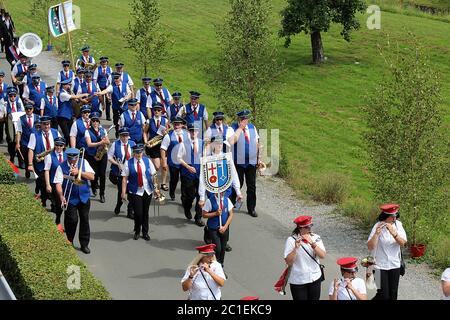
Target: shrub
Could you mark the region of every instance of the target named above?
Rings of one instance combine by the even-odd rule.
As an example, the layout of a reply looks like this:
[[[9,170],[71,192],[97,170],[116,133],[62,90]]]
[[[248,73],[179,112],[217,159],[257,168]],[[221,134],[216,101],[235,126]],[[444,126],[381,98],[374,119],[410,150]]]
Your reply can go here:
[[[379,214],[379,210],[377,204],[373,203],[362,198],[352,198],[345,201],[344,202],[339,209],[342,214],[350,217],[354,219],[358,222],[365,228],[369,230],[373,227]]]
[[[15,178],[14,172],[8,163],[6,157],[2,154],[0,154],[0,184],[14,184],[16,180],[16,176]]]
[[[312,197],[314,201],[322,202],[326,204],[340,204],[347,198],[349,190],[349,179],[345,175],[337,173],[329,173],[321,176],[311,184],[311,189]]]
[[[0,246],[0,268],[7,279],[13,291],[18,299],[70,300],[74,299],[89,300],[110,299],[109,294],[100,282],[89,272],[84,264],[78,257],[72,247],[67,244],[64,236],[58,233],[50,216],[30,194],[26,185],[0,185]],[[69,277],[67,273],[68,267],[73,265],[80,267],[81,285],[80,290],[69,290],[66,285]]]

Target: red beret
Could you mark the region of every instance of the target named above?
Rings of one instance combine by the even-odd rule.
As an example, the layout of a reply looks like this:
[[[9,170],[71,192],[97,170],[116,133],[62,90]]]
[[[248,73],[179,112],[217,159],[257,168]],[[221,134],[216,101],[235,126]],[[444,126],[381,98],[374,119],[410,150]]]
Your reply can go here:
[[[293,222],[299,226],[303,227],[306,226],[312,225],[312,217],[310,216],[298,216]]]
[[[247,296],[240,299],[241,300],[259,300],[259,297],[257,296]]]
[[[337,260],[337,264],[341,266],[341,269],[344,269],[350,271],[357,271],[357,261],[358,259],[354,257],[344,257]]]
[[[207,244],[209,245],[205,245],[196,247],[196,251],[197,250],[202,254],[206,254],[215,253],[215,249],[216,245],[214,244]]]
[[[398,211],[400,206],[397,204],[384,204],[380,206],[381,211],[388,214],[396,214]]]

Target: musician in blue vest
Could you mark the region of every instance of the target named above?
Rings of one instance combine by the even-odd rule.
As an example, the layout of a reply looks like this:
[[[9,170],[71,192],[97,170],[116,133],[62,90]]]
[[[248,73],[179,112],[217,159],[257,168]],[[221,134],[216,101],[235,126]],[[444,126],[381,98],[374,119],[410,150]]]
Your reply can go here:
[[[55,223],[59,232],[62,233],[64,232],[64,228],[61,224],[62,206],[60,199],[57,192],[55,183],[53,183],[55,176],[57,168],[63,163],[67,161],[67,156],[64,150],[66,143],[65,139],[61,137],[54,138],[54,151],[45,157],[44,161],[45,167],[44,166],[45,175],[46,191],[50,196],[51,204],[51,211],[56,215],[55,219]]]
[[[234,129],[227,125],[224,120],[225,116],[223,112],[218,111],[213,113],[214,119],[213,117],[213,122],[210,127],[206,130],[205,135],[205,141],[211,140],[211,137],[221,136],[224,142],[228,142],[228,145],[224,143],[223,146],[223,152],[230,152],[231,150],[227,150],[227,146],[229,149],[229,145],[233,142],[234,133]]]
[[[138,99],[134,98],[128,101],[128,110],[122,113],[120,117],[119,124],[120,127],[127,127],[130,132],[130,139],[134,141],[137,144],[142,143],[144,140],[143,130],[146,120],[144,114],[138,110]]]
[[[43,155],[45,153],[50,153],[54,147],[54,139],[60,136],[59,132],[56,130],[51,128],[50,124],[51,120],[49,117],[40,117],[41,126],[41,130],[37,131],[31,133],[28,145],[28,170],[31,172],[35,172],[38,176],[36,183],[40,191],[42,206],[45,207],[49,196],[46,190],[44,171],[45,165],[44,158],[38,160],[37,156]]]
[[[82,55],[77,59],[76,65],[76,69],[81,68],[79,67],[86,69],[93,67],[95,65],[95,61],[94,57],[90,55],[90,48],[89,46],[85,46],[81,48]]]
[[[0,70],[0,144],[4,142],[5,123],[6,121],[6,110],[4,106],[4,104],[7,99],[7,90],[9,86],[5,81],[4,83],[5,72],[2,70]]]
[[[148,101],[152,101],[151,97],[150,95],[153,89],[150,84],[152,79],[149,77],[142,77],[143,87],[138,90],[136,94],[136,98],[139,102],[140,110],[144,115],[146,119],[152,118],[153,114],[151,114],[151,109],[147,108],[147,105]]]
[[[74,122],[71,127],[70,134],[70,147],[79,149],[83,148],[87,148],[85,136],[85,131],[90,129],[91,123],[90,115],[91,113],[91,106],[87,105],[83,105],[80,110],[82,116]]]
[[[58,123],[57,119],[58,109],[58,103],[57,99],[54,94],[55,90],[55,86],[48,86],[46,89],[46,95],[41,99],[40,110],[40,116],[47,116],[51,118],[51,127],[55,129],[58,129]]]
[[[243,186],[244,180],[244,176],[247,189],[247,206],[248,214],[253,217],[257,217],[257,214],[255,210],[256,204],[256,171],[259,164],[258,154],[259,142],[259,136],[256,127],[248,121],[251,113],[249,110],[244,110],[237,113],[239,121],[231,125],[235,132],[232,142],[233,145],[232,150],[235,164],[239,178],[241,187]],[[237,193],[233,192],[231,199],[234,204],[235,202]]]
[[[180,176],[181,168],[179,163],[177,160],[178,149],[180,145],[185,141],[189,139],[187,131],[183,127],[185,120],[177,116],[172,122],[175,129],[169,133],[170,134],[165,135],[161,144],[161,158],[163,170],[170,171],[169,193],[171,200],[174,201],[175,199],[175,192]]]
[[[130,87],[130,91],[134,93],[134,83],[131,77],[128,72],[125,72],[123,66],[124,68],[124,63],[116,63],[115,66],[115,73],[121,74],[120,75],[120,81],[126,84]],[[112,82],[112,78],[110,78],[110,82]]]
[[[206,107],[202,104],[199,103],[199,98],[200,100],[201,93],[194,91],[190,91],[190,103],[187,104],[179,110],[178,116],[182,117],[186,119],[187,123],[194,123],[200,129],[199,137],[204,140],[204,132],[205,128],[208,128],[208,113]]]
[[[16,118],[15,114],[18,112],[25,112],[24,106],[21,99],[18,96],[18,90],[14,87],[9,87],[7,91],[8,97],[6,101],[5,107],[6,115],[6,125],[8,122],[12,122],[12,126],[7,125],[6,138],[8,146],[8,153],[10,157],[10,161],[13,163],[16,156],[17,155],[19,162],[20,166],[22,158],[16,154],[16,136],[15,130],[16,132],[17,121],[13,121],[13,118]]]
[[[45,82],[41,80],[41,77],[37,74],[32,75],[32,81],[24,87],[23,100],[26,103],[30,103],[34,105],[34,112],[40,116],[40,109],[42,100],[46,93],[46,87],[47,87]]]
[[[125,162],[124,168],[122,172],[122,199],[126,201],[128,199],[133,207],[134,215],[134,240],[138,240],[142,230],[142,236],[146,241],[150,241],[149,230],[149,208],[151,203],[152,195],[155,189],[153,178],[153,176],[157,173],[152,163],[147,157],[143,157],[144,148],[144,144],[138,144],[133,147],[133,153],[134,157]]]
[[[88,94],[75,95],[71,89],[72,83],[69,79],[61,82],[62,90],[59,95],[58,100],[58,106],[57,119],[59,127],[60,127],[66,142],[70,140],[70,130],[73,121],[74,113],[72,106],[72,101],[75,100],[84,98],[88,96]]]
[[[198,192],[200,172],[200,159],[202,155],[203,146],[203,142],[198,138],[199,130],[193,123],[188,123],[189,137],[179,148],[177,159],[181,166],[181,199],[185,215],[188,220],[192,219],[191,209],[194,199],[196,199],[194,220],[196,225],[200,227],[204,227],[205,223],[201,220],[202,216],[202,211],[199,205],[199,196]]]
[[[111,94],[112,100],[113,120],[116,130],[116,138],[118,138],[119,125],[120,115],[124,112],[128,110],[128,101],[132,98],[132,94],[129,84],[121,80],[121,74],[116,72],[112,74],[113,81],[112,84],[108,86],[105,90],[96,93],[96,96],[103,96],[107,94]]]
[[[25,104],[25,110],[26,114],[20,117],[20,119],[17,123],[16,136],[16,150],[22,155],[18,157],[20,167],[25,167],[23,162],[28,163],[28,145],[31,134],[35,132],[35,123],[39,117],[33,113],[35,107],[31,104]],[[27,169],[25,174],[27,179],[30,177],[30,173]],[[24,159],[21,159],[23,155]]]
[[[37,70],[37,64],[32,63],[28,68],[28,71],[24,79],[23,80],[23,85],[24,83],[23,89],[25,90],[26,86],[32,83],[32,79],[34,75],[38,75]],[[22,95],[23,93],[24,91],[22,91]]]
[[[60,84],[62,81],[69,80],[69,79],[73,81],[75,78],[75,72],[72,70],[70,70],[70,61],[66,60],[65,60],[61,62],[63,67],[63,71],[62,69],[58,74],[57,78],[56,89],[57,95],[59,94],[61,86]]]
[[[101,92],[104,90],[111,84],[110,79],[112,72],[113,74],[112,68],[108,65],[109,61],[108,57],[102,57],[98,60],[100,61],[100,66],[94,70],[93,81],[97,84]],[[111,95],[100,96],[100,101],[103,107],[106,112],[106,120],[109,121],[111,120]]]
[[[57,169],[55,175],[54,182],[62,205],[66,206],[64,221],[64,227],[68,241],[72,244],[75,236],[78,223],[80,220],[79,239],[81,247],[81,251],[87,255],[91,252],[89,248],[90,236],[89,214],[90,208],[90,194],[88,182],[94,180],[96,174],[86,160],[81,161],[80,156],[80,150],[71,148],[66,151],[67,157],[67,161],[62,163]],[[81,170],[81,185],[75,184],[74,181],[79,175]]]
[[[94,96],[96,92],[100,92],[98,85],[93,82],[93,75],[92,71],[89,70],[85,72],[85,80],[81,85],[77,94],[85,93],[89,94],[89,95],[88,99],[82,99],[81,101],[85,104],[90,104],[91,106],[92,112],[96,112],[100,114],[100,118],[102,115],[102,110],[100,104],[100,100],[98,96]]]
[[[11,74],[12,81],[15,86],[19,87],[23,86],[24,82],[24,80],[28,72],[28,68],[30,64],[27,57],[21,53],[20,52],[18,64],[17,62],[12,69]]]
[[[112,183],[117,186],[117,202],[114,211],[116,215],[120,215],[120,210],[123,203],[121,195],[122,195],[122,172],[124,164],[131,158],[132,152],[132,148],[136,144],[131,140],[129,140],[129,129],[125,127],[119,130],[119,137],[111,146],[108,151],[108,159],[111,164],[111,169],[109,177]],[[132,206],[130,202],[128,202],[127,209],[127,217],[134,220],[134,215]]]
[[[182,104],[180,100],[182,96],[183,95],[179,92],[174,92],[172,95],[173,99],[173,103],[168,107],[166,111],[167,113],[167,118],[171,121],[169,122],[173,122],[174,119],[176,119],[179,112],[184,105]]]
[[[76,94],[79,90],[79,89],[84,82],[85,81],[84,77],[86,70],[83,68],[78,68],[76,71],[76,77],[73,79],[72,80],[73,92]]]
[[[233,204],[229,198],[229,193],[225,192],[221,192],[220,196],[217,194],[210,193],[208,198],[206,201],[202,211],[202,217],[208,219],[207,224],[209,237],[214,245],[215,243],[215,254],[219,263],[224,267],[224,261],[226,249],[229,238],[229,228],[234,216]]]
[[[92,112],[90,115],[91,123],[90,129],[85,131],[85,138],[87,146],[86,158],[96,174],[95,179],[91,184],[93,194],[96,195],[96,190],[100,188],[100,202],[105,203],[106,172],[108,161],[106,152],[104,151],[110,143],[106,130],[100,124],[100,114],[96,112]]]
[[[163,87],[163,81],[165,81],[161,78],[157,78],[153,80],[154,86],[152,93],[151,91],[151,96],[152,100],[151,105],[148,101],[147,106],[147,107],[151,106],[152,107],[157,103],[161,104],[163,108],[162,110],[162,114],[165,115],[166,111],[173,102],[173,100],[172,96],[167,88]]]

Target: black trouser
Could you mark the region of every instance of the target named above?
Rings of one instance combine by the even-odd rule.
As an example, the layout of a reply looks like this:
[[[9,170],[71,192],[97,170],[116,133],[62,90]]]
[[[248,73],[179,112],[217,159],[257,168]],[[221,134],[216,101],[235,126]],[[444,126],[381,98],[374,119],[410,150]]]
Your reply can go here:
[[[119,109],[114,109],[113,107],[113,123],[115,126],[116,138],[118,137],[119,127],[119,123],[121,112]]]
[[[254,212],[256,205],[256,167],[248,165],[246,169],[236,164],[236,168],[240,183],[242,189],[245,176],[245,180],[247,188],[247,209],[249,213]],[[236,198],[237,196],[233,188],[232,194],[230,198],[233,204],[236,202]]]
[[[387,270],[377,270],[375,276],[380,277],[380,288],[378,288],[377,293],[373,299],[374,300],[397,300],[398,288],[399,284],[400,272],[400,268],[395,269]]]
[[[38,177],[36,181],[36,185],[40,192],[40,199],[42,203],[42,206],[45,207],[46,205],[46,201],[50,199],[50,195],[47,192],[46,188],[45,175],[45,171],[41,171],[43,172],[37,172],[35,173],[39,176]]]
[[[20,157],[20,153],[18,157],[19,159],[19,164],[24,161],[26,174],[28,171],[28,162],[29,164],[28,155],[28,147],[21,144],[20,147],[21,154],[22,154],[24,158],[23,160],[21,156]]]
[[[321,289],[321,280],[319,279],[311,283],[299,285],[294,284],[290,284],[291,293],[293,298],[293,300],[318,300],[320,299]]]
[[[95,160],[95,156],[87,155],[86,156],[87,161],[95,172],[95,179],[91,181],[91,185],[92,191],[99,189],[100,189],[100,195],[104,195],[105,193],[106,175],[106,170],[108,162],[107,157],[106,153],[100,161]]]
[[[5,126],[5,122],[3,121],[1,122],[0,123],[0,141],[3,141],[4,139]]]
[[[116,207],[118,207],[120,211],[120,209],[123,203],[121,195],[122,193],[122,176],[120,176],[118,177],[117,190],[117,200]],[[133,208],[130,201],[128,201],[127,208],[127,214],[129,215],[133,213]]]
[[[174,197],[176,189],[178,182],[179,182],[181,169],[171,166],[169,166],[170,177],[169,188],[169,195]]]
[[[149,229],[149,208],[151,203],[152,195],[148,195],[144,190],[143,196],[141,196],[129,193],[128,195],[129,199],[134,211],[134,229],[135,233],[140,233],[142,228],[142,235],[148,235]]]
[[[226,246],[229,239],[229,228],[222,234],[220,233],[218,229],[217,230],[213,230],[208,228],[209,236],[212,241],[212,243],[216,245],[215,252],[216,257],[218,262],[222,264],[222,268],[224,265],[224,259],[226,250]]]
[[[69,204],[65,213],[64,226],[67,237],[68,240],[73,243],[78,223],[78,216],[80,221],[79,240],[81,247],[87,247],[90,241],[90,230],[89,219],[90,203],[90,199],[86,204],[81,202],[77,205]]]
[[[51,128],[54,128],[52,129],[58,130],[58,123],[57,118],[52,118],[51,121]]]
[[[61,206],[62,206],[59,195],[58,194],[56,189],[56,185],[53,183],[51,183],[52,192],[50,195],[50,199],[52,203],[52,212],[55,213],[56,216],[55,221],[56,225],[60,224],[60,223],[62,212],[63,211]]]
[[[62,133],[67,145],[70,143],[70,129],[72,125],[72,119],[61,118],[57,118],[57,120],[58,124],[61,129]]]
[[[182,175],[181,176],[181,199],[184,210],[185,216],[189,216],[191,214],[190,212],[194,199],[196,199],[195,210],[195,221],[201,220],[202,215],[200,206],[198,205],[199,199],[198,191],[199,183],[199,179],[190,179]]]

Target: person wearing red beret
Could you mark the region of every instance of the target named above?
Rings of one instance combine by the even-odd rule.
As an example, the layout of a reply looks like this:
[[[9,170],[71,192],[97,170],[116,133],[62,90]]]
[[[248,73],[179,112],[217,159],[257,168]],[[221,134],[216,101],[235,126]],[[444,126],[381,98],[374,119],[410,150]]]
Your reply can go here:
[[[330,285],[329,292],[329,300],[367,300],[366,288],[364,280],[356,277],[358,271],[357,262],[358,259],[353,257],[345,257],[337,260],[337,264],[340,265],[341,273],[341,278],[333,280]]]
[[[395,204],[385,204],[380,206],[381,212],[378,218],[378,221],[374,226],[369,236],[367,244],[372,256],[375,258],[375,273],[374,275],[378,290],[374,300],[397,300],[398,289],[400,274],[401,258],[401,248],[406,244],[407,240],[406,233],[399,219],[399,205]]]
[[[325,248],[320,236],[311,232],[312,220],[312,216],[299,216],[293,221],[297,226],[290,237],[286,240],[284,255],[285,261],[290,268],[290,272],[288,280],[290,287],[293,300],[319,300],[321,291],[321,281],[322,273],[319,258],[324,258],[326,254]]]
[[[189,265],[181,281],[182,285],[182,289],[184,292],[189,291],[188,300],[221,300],[221,287],[223,287],[226,278],[223,270],[221,264],[217,262],[215,255],[215,243],[196,247],[199,252],[199,254]]]

